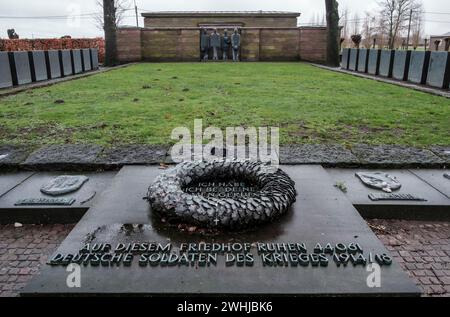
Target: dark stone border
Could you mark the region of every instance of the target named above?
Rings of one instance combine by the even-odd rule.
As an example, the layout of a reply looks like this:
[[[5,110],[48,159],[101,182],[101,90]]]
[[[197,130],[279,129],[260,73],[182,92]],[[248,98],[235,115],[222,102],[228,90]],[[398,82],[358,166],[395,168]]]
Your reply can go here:
[[[170,157],[170,145],[128,145],[106,148],[96,145],[70,144],[68,145],[51,145],[40,148],[33,152],[31,147],[12,145],[0,145],[0,171],[20,170],[43,171],[53,170],[64,171],[79,171],[117,170],[126,165],[145,165],[174,164]],[[293,144],[280,147],[280,165],[297,165],[314,164],[329,167],[355,168],[359,167],[368,168],[448,168],[450,164],[450,146],[432,146],[428,148],[421,148],[393,145],[355,145],[351,147],[346,147],[336,144]]]
[[[319,164],[328,167],[347,167],[358,166],[360,162],[356,156],[348,149],[340,145],[314,144],[306,144],[304,145],[289,145],[280,147],[280,164],[290,165],[305,164]]]
[[[422,149],[404,146],[388,145],[371,146],[367,145],[357,145],[352,148],[352,153],[356,155],[360,160],[361,165],[366,167],[387,168],[401,168],[428,167],[426,168],[434,167],[438,168],[443,166],[445,164],[444,160],[437,156],[432,152],[426,149]]]

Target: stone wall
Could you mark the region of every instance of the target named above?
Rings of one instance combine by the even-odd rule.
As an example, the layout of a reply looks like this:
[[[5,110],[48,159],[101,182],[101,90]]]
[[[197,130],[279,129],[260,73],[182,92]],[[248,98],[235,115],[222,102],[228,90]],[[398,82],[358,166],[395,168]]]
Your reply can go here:
[[[323,63],[326,61],[327,39],[327,32],[326,27],[299,27],[300,34],[299,53],[301,60]]]
[[[120,28],[117,32],[117,57],[119,61],[123,63],[141,61],[142,59],[142,42],[141,33],[142,33],[140,28]]]
[[[326,28],[322,27],[296,28],[241,28],[242,38],[241,55],[242,61],[294,61],[301,60],[322,63],[326,61]],[[120,28],[117,37],[118,49],[118,57],[121,62],[148,61],[153,62],[163,62],[168,61],[177,62],[200,61],[200,50],[199,46],[200,34],[199,28],[186,28]]]
[[[144,26],[147,28],[171,28],[169,27],[180,28],[199,27],[203,25],[233,25],[243,27],[297,27],[297,19],[301,13],[265,12],[181,12],[177,13],[169,12],[156,12],[154,13],[144,13]]]

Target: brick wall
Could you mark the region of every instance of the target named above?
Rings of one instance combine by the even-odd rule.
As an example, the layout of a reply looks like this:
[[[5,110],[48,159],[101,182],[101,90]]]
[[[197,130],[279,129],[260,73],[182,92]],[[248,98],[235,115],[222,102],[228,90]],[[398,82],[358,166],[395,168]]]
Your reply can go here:
[[[260,44],[260,61],[292,61],[299,60],[299,31],[296,27],[295,29],[262,29],[260,36],[261,39]]]
[[[326,59],[326,28],[241,28],[242,37],[241,55],[242,61],[292,61],[301,60],[324,63]],[[118,57],[121,62],[146,61],[154,62],[173,61],[198,61],[200,57],[199,44],[200,32],[198,28],[125,28],[118,31]]]
[[[172,27],[177,28],[194,27],[198,27],[204,24],[229,25],[235,25],[245,27],[297,27],[297,14],[285,15],[249,15],[230,15],[204,14],[200,15],[192,14],[186,16],[180,15],[173,15],[161,16],[160,14],[156,14],[145,17],[144,24],[146,28],[165,28]]]
[[[14,40],[6,39],[0,39],[0,51],[22,51],[45,50],[73,49],[90,48],[97,48],[99,51],[99,60],[101,63],[104,61],[105,47],[103,38],[82,38],[80,39],[12,39]]]
[[[299,54],[300,60],[322,63],[326,62],[327,36],[327,31],[325,27],[303,27],[299,28],[300,32]]]
[[[145,61],[155,62],[174,61],[198,61],[200,56],[199,47],[199,29],[142,29],[142,59]]]
[[[142,47],[141,28],[120,28],[117,32],[117,57],[119,61],[124,63],[129,62],[133,62],[142,60]]]

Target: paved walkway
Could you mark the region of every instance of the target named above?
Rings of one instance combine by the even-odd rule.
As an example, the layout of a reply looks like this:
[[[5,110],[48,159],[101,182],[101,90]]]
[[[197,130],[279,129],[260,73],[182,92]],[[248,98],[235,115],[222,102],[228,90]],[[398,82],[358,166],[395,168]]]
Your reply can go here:
[[[385,245],[387,249],[391,252],[395,259],[403,268],[416,282],[423,291],[425,296],[443,296],[450,297],[450,222],[429,222],[389,220],[373,220],[368,222],[379,238]]]
[[[55,250],[72,229],[74,225],[27,225],[16,229],[13,225],[0,225],[0,297],[4,297],[17,296],[20,291],[33,276],[39,273],[40,267],[45,264],[48,258]]]
[[[380,239],[392,253],[395,258],[416,282],[423,291],[425,296],[445,296],[450,297],[450,222],[389,221],[385,220],[370,220],[370,225]],[[24,286],[34,275],[38,274],[41,266],[72,229],[74,225],[46,225],[42,226],[28,225],[16,229],[13,225],[0,225],[0,297],[11,296],[16,296]]]

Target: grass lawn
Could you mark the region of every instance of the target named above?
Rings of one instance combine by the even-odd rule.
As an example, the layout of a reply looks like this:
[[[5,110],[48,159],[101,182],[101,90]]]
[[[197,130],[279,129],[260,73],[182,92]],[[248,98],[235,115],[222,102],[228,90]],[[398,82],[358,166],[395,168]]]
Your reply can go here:
[[[26,144],[35,145],[69,143],[86,143],[108,145],[135,143],[140,144],[167,144],[175,142],[170,139],[172,129],[178,126],[193,128],[194,118],[204,118],[204,127],[212,125],[222,128],[230,126],[280,126],[281,143],[338,143],[349,145],[357,143],[378,144],[402,144],[416,146],[424,146],[433,144],[450,145],[450,100],[400,87],[332,72],[301,63],[244,63],[234,64],[168,63],[164,64],[139,64],[82,79],[24,92],[17,95],[0,98],[0,144]],[[65,103],[54,103],[61,99]]]

